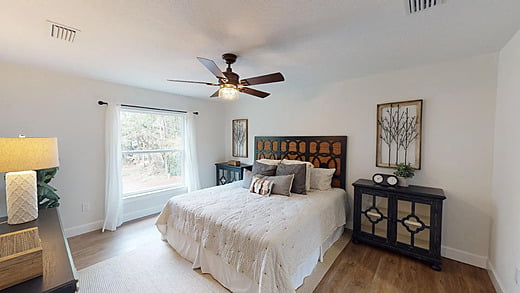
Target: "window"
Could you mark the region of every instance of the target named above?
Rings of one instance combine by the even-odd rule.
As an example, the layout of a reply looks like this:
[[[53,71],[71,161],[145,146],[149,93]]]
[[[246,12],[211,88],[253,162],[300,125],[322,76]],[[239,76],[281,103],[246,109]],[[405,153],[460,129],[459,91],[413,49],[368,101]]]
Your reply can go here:
[[[120,113],[121,129],[122,173],[122,181],[123,197],[135,195],[153,191],[184,186],[184,141],[185,119],[184,115],[157,111],[147,111],[122,108]]]

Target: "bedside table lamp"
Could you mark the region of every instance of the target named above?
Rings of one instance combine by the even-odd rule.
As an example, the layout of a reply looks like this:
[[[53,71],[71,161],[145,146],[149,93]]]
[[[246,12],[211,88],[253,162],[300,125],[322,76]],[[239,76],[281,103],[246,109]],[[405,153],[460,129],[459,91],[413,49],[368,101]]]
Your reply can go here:
[[[6,196],[8,224],[19,224],[28,222],[34,220],[38,217],[37,179],[35,170],[57,167],[59,165],[58,156],[57,138],[22,138],[0,138],[0,173],[9,172],[5,175],[6,185]]]

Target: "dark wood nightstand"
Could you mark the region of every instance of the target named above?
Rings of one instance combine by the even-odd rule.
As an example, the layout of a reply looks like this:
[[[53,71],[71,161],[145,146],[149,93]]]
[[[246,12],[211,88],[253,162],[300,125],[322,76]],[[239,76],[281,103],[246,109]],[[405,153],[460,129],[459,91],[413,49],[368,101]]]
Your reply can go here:
[[[433,270],[441,271],[441,250],[442,216],[443,202],[446,198],[442,189],[410,185],[409,187],[389,187],[378,185],[367,179],[361,179],[353,183],[354,189],[354,212],[353,243],[364,243],[377,246],[398,252],[418,259],[430,264]]]
[[[253,165],[243,164],[243,163],[239,166],[228,165],[226,161],[221,163],[215,163],[216,169],[216,185],[222,185],[226,184],[243,179],[243,170],[246,169],[251,170]]]
[[[5,222],[8,218],[0,218],[0,234],[11,232],[33,227],[38,227],[40,237],[43,251],[43,276],[38,277],[0,291],[0,293],[31,293],[36,292],[70,293],[76,292],[78,279],[75,267],[72,260],[67,241],[64,235],[58,211],[56,208],[39,210],[39,218],[31,222],[17,225],[9,225]]]

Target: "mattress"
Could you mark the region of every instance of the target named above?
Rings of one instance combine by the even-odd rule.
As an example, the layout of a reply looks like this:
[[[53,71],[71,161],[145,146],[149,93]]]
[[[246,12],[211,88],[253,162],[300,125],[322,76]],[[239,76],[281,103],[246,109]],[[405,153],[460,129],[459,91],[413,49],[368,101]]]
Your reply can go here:
[[[171,198],[165,206],[156,224],[163,237],[184,257],[193,262],[194,266],[210,273],[225,286],[235,292],[293,292],[303,281],[303,277],[311,273],[313,267],[326,250],[338,237],[338,231],[345,225],[345,191],[341,189],[308,192],[308,195],[294,195],[290,197],[275,195],[266,197],[254,194],[241,187],[241,182],[236,182],[231,184],[209,188]],[[231,270],[223,270],[223,266]]]

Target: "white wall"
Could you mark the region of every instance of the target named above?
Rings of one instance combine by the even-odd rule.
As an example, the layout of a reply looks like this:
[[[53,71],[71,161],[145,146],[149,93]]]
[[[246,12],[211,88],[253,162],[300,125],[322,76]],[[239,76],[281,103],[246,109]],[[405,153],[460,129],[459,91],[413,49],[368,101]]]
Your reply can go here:
[[[211,186],[215,184],[214,173],[214,162],[224,159],[224,119],[220,114],[223,109],[221,103],[198,99],[184,97],[48,71],[31,67],[8,63],[0,63],[0,137],[15,137],[21,133],[27,136],[42,136],[59,137],[60,170],[51,185],[56,187],[61,198],[61,213],[64,226],[69,233],[75,234],[98,228],[104,216],[104,120],[105,108],[95,103],[100,99],[113,102],[188,110],[196,110],[201,113],[197,118],[199,164],[202,186]],[[149,210],[158,210],[166,201],[170,194],[163,195],[145,201]],[[143,205],[134,200],[125,204],[127,219],[140,215],[136,211]],[[5,193],[4,180],[0,180],[0,214],[5,215]],[[90,203],[90,212],[82,213],[81,205],[84,201]]]
[[[488,252],[490,217],[493,137],[496,87],[496,77],[497,57],[495,53],[451,62],[360,78],[315,85],[294,84],[290,76],[286,76],[286,82],[271,87],[273,95],[264,100],[242,95],[239,101],[227,104],[226,156],[231,159],[231,119],[249,118],[249,161],[252,161],[254,136],[301,135],[348,135],[348,194],[353,195],[352,183],[359,178],[370,178],[374,172],[392,173],[392,169],[379,169],[375,167],[376,105],[380,103],[422,98],[424,102],[423,123],[423,145],[422,170],[416,172],[413,184],[444,188],[447,198],[444,205],[443,250],[444,255],[480,266],[485,268]],[[341,77],[335,76],[331,80],[341,80]]]
[[[493,189],[492,222],[492,227],[490,243],[490,266],[492,279],[496,281],[504,292],[520,292],[520,285],[514,283],[514,274],[515,266],[520,269],[520,193],[518,188],[520,159],[520,131],[518,131],[520,102],[520,30],[501,51],[499,55],[498,76],[498,84],[496,106]]]

